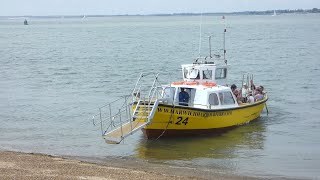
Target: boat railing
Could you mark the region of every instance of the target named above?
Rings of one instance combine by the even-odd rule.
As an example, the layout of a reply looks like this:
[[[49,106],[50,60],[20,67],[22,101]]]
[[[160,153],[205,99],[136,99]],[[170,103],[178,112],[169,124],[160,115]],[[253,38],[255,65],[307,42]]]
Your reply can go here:
[[[134,101],[135,101],[141,97],[146,96],[147,93],[147,99],[149,99],[155,95],[159,95],[157,94],[152,94],[155,87],[161,87],[161,85],[158,79],[159,74],[153,73],[141,73],[132,91],[131,92]],[[148,78],[145,77],[149,77],[151,76],[153,82],[151,86],[149,85],[150,81],[148,81],[149,79],[147,81],[143,81]],[[147,85],[144,83],[148,83]],[[160,94],[162,93],[160,92],[159,92]]]
[[[131,97],[130,95],[126,95],[119,98],[103,106],[99,107],[99,115],[98,113],[99,119],[99,123],[96,123],[95,116],[93,118],[93,124],[95,125],[99,124],[100,126],[101,131],[102,135],[111,130],[117,127],[122,123],[131,119],[131,112],[132,114],[131,105],[132,103],[129,101]]]
[[[114,143],[118,143],[122,141],[125,137],[142,128],[150,123],[156,111],[159,102],[165,100],[161,98],[161,96],[163,90],[158,80],[158,74],[146,74],[142,73],[139,77],[131,94],[120,98],[99,108],[99,116],[101,133],[105,138]],[[150,87],[150,79],[143,83],[143,78],[148,75],[152,75],[152,83]],[[93,120],[95,125],[95,120]]]

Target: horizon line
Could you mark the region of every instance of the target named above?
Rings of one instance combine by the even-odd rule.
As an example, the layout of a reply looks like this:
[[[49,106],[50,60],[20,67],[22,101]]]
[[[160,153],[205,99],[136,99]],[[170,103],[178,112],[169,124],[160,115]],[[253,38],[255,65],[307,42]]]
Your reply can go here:
[[[242,11],[228,12],[207,12],[203,13],[195,12],[187,12],[181,13],[183,12],[177,13],[160,13],[140,14],[129,14],[131,13],[123,14],[77,14],[71,15],[73,14],[67,15],[58,14],[54,15],[0,15],[0,17],[84,17],[82,16],[91,17],[95,17],[116,16],[164,16],[185,15],[220,15],[227,14],[232,15],[241,14],[245,15],[246,14],[255,13],[259,14],[263,13],[267,14],[272,13],[277,10],[280,13],[289,13],[300,12],[302,13],[315,11],[315,13],[320,13],[320,9],[316,8],[311,8],[313,9],[283,9],[263,10]]]

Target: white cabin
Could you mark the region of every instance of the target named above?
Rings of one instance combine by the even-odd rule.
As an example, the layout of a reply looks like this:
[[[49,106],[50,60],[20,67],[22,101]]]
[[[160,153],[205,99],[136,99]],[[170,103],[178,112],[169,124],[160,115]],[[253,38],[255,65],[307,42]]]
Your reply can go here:
[[[221,65],[217,66],[216,64],[209,62],[204,63],[200,63],[186,64],[182,65],[182,69],[183,81],[179,82],[173,82],[171,85],[163,86],[163,91],[162,98],[167,99],[167,104],[172,104],[179,105],[179,93],[184,89],[188,93],[189,97],[187,104],[190,107],[205,109],[222,109],[226,108],[237,107],[238,105],[236,98],[232,92],[230,87],[226,86],[227,80],[227,65]]]
[[[227,65],[220,65],[218,66],[212,62],[204,62],[206,63],[202,63],[186,64],[182,65],[183,80],[187,82],[199,82],[199,84],[206,83],[214,83],[218,85],[226,85],[227,83]]]

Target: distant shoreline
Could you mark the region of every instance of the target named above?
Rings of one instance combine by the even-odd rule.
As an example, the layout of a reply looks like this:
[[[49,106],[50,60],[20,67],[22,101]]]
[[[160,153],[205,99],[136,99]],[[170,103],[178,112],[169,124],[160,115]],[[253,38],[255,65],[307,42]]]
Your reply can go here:
[[[232,12],[220,12],[192,13],[170,13],[150,14],[128,14],[108,15],[57,15],[52,15],[42,16],[34,15],[14,16],[0,16],[0,18],[77,18],[98,17],[108,17],[129,16],[198,16],[202,15],[207,16],[212,16],[241,15],[271,15],[275,12],[274,11],[278,14],[303,14],[320,13],[320,9],[316,8],[312,8],[314,9],[303,9],[287,10],[289,9],[283,10],[274,10],[256,11],[252,11]]]

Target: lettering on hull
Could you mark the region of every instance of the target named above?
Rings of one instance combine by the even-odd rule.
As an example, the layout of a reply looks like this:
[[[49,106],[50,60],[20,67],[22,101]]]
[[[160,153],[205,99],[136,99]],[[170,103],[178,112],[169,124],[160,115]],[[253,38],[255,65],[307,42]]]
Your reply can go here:
[[[232,115],[232,110],[227,111],[209,112],[200,112],[192,110],[180,110],[182,109],[173,110],[172,108],[168,108],[158,107],[157,110],[158,113],[169,113],[169,114],[173,113],[177,115],[193,116],[200,117],[207,117],[224,116],[228,116]]]

